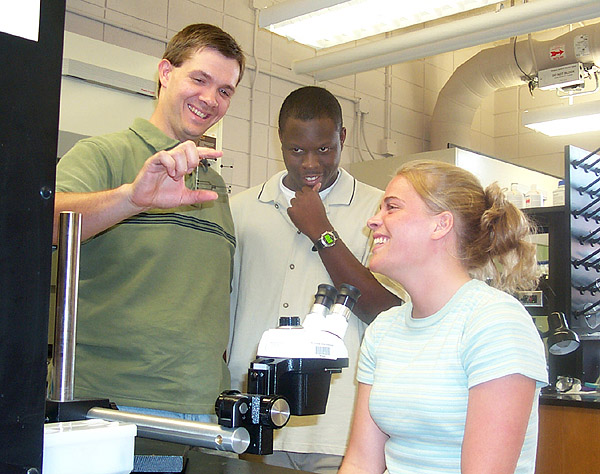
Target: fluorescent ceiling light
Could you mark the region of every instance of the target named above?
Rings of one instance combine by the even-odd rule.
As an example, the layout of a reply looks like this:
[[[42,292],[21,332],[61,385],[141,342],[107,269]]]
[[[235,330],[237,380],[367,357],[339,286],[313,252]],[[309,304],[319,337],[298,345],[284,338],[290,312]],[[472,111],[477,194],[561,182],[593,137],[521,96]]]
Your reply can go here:
[[[259,26],[266,28],[273,32],[290,39],[317,48],[324,48],[397,29],[497,3],[498,0],[318,0],[289,0],[260,11]]]
[[[522,117],[523,125],[534,130],[550,136],[558,136],[569,135],[587,132],[600,131],[600,101],[594,101],[568,105],[536,109],[523,112]]]

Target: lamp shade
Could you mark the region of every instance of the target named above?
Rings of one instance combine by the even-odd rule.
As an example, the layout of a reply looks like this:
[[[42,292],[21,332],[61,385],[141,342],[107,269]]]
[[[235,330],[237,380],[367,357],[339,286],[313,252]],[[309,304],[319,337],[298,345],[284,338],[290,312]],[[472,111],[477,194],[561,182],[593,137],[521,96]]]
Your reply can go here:
[[[574,351],[579,347],[580,343],[578,335],[568,327],[564,314],[555,312],[548,315],[548,326],[549,326],[547,343],[549,352],[554,355],[565,355]]]

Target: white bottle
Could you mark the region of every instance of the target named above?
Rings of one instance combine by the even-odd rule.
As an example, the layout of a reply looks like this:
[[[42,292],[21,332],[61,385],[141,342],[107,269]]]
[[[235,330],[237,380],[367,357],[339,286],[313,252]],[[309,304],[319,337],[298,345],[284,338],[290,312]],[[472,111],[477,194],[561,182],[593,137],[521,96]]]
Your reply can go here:
[[[537,189],[536,184],[532,184],[530,190],[526,193],[525,198],[525,207],[529,208],[534,207],[543,207],[543,197],[541,193]]]
[[[560,180],[558,184],[558,186],[553,192],[553,200],[552,202],[553,206],[560,206],[565,204],[565,185],[564,180]]]
[[[516,207],[522,209],[525,205],[525,201],[523,193],[520,192],[518,188],[518,183],[511,183],[511,189],[507,193],[507,198],[509,202],[513,203]]]

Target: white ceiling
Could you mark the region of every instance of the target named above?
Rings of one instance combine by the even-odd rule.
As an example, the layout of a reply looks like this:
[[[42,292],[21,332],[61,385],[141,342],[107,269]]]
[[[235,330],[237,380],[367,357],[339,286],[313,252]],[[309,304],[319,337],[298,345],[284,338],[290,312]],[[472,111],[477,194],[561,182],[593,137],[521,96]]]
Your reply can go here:
[[[537,32],[571,23],[600,17],[600,0],[508,0],[496,4],[394,31],[389,34],[383,34],[333,47],[321,49],[315,57],[294,61],[293,71],[300,74],[312,74],[319,81],[332,79],[389,65],[435,55],[468,47],[486,44],[533,32]],[[254,0],[266,5],[284,2],[288,0]]]
[[[472,10],[467,12],[446,17],[439,20],[423,23],[419,25],[415,25],[402,29],[396,30],[391,33],[393,35],[401,34],[404,30],[408,31],[412,31],[419,28],[433,26],[433,25],[445,23],[472,16],[478,15],[483,13],[492,12],[499,8],[506,6],[508,7],[514,4],[527,3],[528,0],[507,0],[503,1],[499,1],[492,5]],[[290,1],[291,0],[253,0],[255,7],[264,8]],[[370,38],[369,39],[375,40],[383,38],[385,35],[377,35]],[[352,42],[345,45],[347,46],[353,46]],[[411,1],[409,0],[397,0],[400,1]],[[541,1],[539,0],[529,0],[532,1]],[[574,0],[565,0],[569,2]],[[321,51],[328,51],[325,49]]]

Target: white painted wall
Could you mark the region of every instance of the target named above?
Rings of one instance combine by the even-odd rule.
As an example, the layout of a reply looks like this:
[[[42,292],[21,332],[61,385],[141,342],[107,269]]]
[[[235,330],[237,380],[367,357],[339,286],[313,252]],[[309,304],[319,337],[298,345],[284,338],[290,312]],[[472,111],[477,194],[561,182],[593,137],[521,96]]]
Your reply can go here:
[[[109,133],[129,127],[133,119],[139,116],[149,117],[154,109],[154,99],[145,95],[123,92],[93,84],[76,78],[65,76],[63,71],[61,86],[60,118],[59,130],[84,135],[96,135]],[[129,75],[136,76],[156,83],[158,58],[66,31],[64,39],[63,61],[72,59]]]

